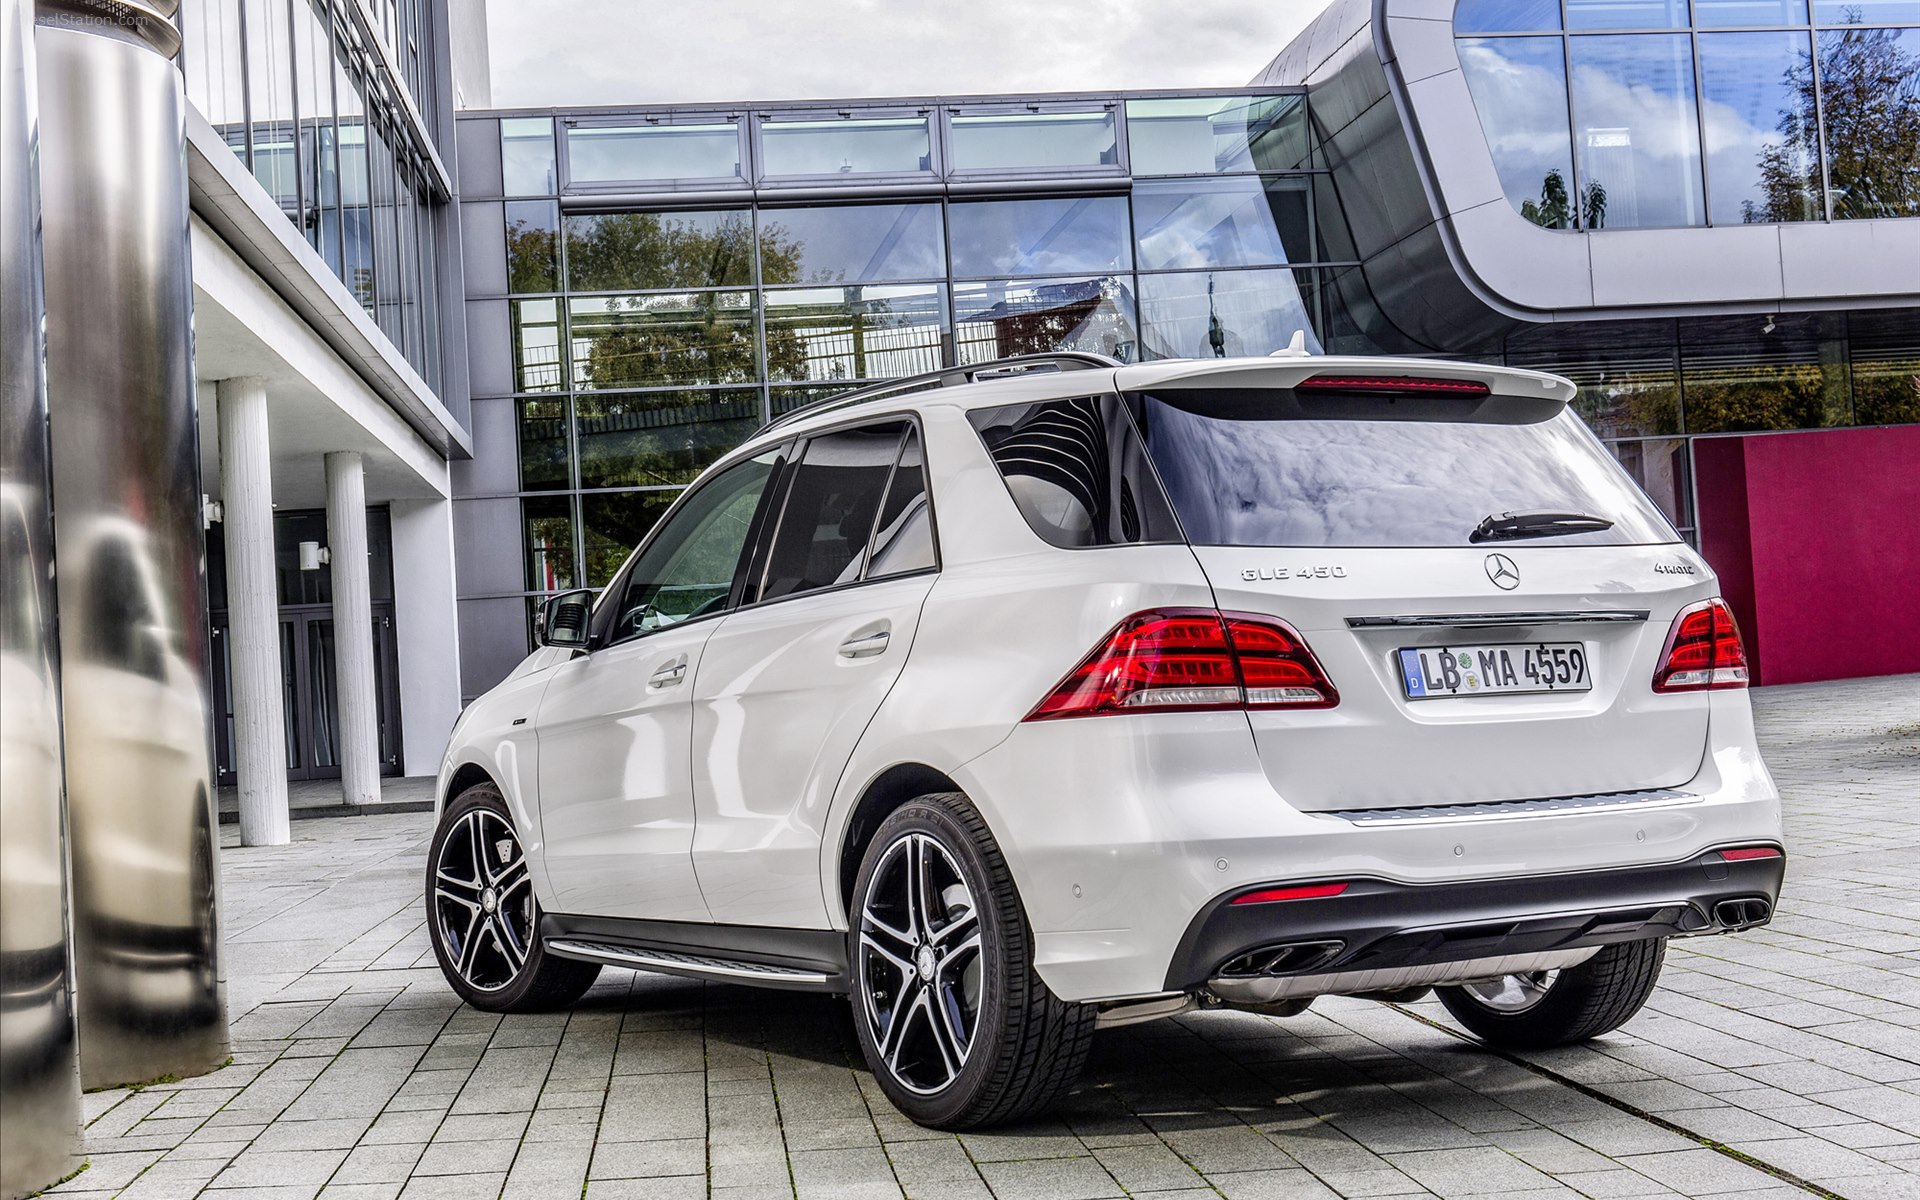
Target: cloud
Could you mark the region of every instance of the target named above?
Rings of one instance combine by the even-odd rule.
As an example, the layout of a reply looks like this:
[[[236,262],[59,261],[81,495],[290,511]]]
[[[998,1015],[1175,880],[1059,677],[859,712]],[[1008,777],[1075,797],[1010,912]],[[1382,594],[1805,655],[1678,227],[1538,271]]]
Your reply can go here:
[[[1247,83],[1325,6],[1325,0],[1219,0],[1201,7],[1175,0],[1096,0],[1073,4],[1007,0],[713,0],[679,6],[633,0],[516,0],[488,5],[494,105],[500,107],[767,100],[1236,86]]]

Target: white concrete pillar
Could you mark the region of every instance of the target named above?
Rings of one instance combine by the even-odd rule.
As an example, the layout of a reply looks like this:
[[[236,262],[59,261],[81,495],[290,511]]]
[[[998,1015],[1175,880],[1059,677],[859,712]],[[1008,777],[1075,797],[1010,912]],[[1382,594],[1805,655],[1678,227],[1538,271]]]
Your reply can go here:
[[[391,515],[395,625],[403,768],[407,776],[433,776],[437,771],[453,725],[461,710],[460,661],[453,550],[452,500],[391,501]]]
[[[268,418],[264,379],[238,376],[216,384],[226,556],[230,678],[241,837],[244,845],[280,845],[290,842],[286,739]]]
[[[380,769],[370,577],[364,474],[361,454],[342,451],[325,454],[328,530],[330,551],[338,713],[343,800],[348,804],[372,804],[380,800]]]

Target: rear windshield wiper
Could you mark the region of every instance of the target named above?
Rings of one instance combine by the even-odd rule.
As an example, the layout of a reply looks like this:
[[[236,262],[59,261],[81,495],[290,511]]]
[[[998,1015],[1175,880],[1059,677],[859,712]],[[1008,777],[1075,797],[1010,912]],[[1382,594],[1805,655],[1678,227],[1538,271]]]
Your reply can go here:
[[[1544,537],[1601,531],[1612,528],[1614,521],[1589,514],[1545,512],[1519,514],[1507,512],[1486,516],[1470,535],[1469,541],[1476,544],[1491,541]]]

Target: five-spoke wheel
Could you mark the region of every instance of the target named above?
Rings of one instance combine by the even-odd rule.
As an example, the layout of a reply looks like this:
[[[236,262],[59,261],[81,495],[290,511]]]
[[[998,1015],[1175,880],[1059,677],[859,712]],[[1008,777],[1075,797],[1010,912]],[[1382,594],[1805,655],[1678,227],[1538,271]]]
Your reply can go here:
[[[425,899],[428,930],[440,965],[451,986],[470,1004],[494,1011],[537,1011],[566,1005],[583,994],[600,972],[597,965],[546,956],[539,938],[539,912],[525,855],[506,805],[491,783],[469,788],[447,806],[430,847]]]
[[[453,820],[436,856],[432,897],[433,915],[459,975],[476,990],[493,991],[510,984],[524,966],[535,931],[533,899],[528,869],[517,838],[508,820],[486,808],[474,807]]]
[[[959,793],[919,796],[888,815],[868,840],[851,898],[848,942],[851,1000],[862,1051],[887,1097],[912,1119],[941,1129],[964,1129],[1011,1120],[1044,1107],[1069,1087],[1084,1064],[1094,1023],[1093,1009],[1054,998],[1033,967],[1032,935],[1004,859],[978,811]]]
[[[883,849],[858,919],[858,994],[871,1036],[900,1086],[925,1096],[949,1086],[966,1065],[978,1023],[982,987],[981,924],[972,892],[952,855],[930,834],[909,831]]]

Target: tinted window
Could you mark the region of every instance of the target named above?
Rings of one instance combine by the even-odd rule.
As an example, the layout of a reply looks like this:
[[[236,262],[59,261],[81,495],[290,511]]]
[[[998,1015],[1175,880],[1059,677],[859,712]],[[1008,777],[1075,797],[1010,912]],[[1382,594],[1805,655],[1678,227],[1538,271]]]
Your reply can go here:
[[[780,454],[776,449],[729,468],[698,488],[641,552],[630,573],[608,638],[615,641],[725,609],[757,507]]]
[[[795,470],[759,583],[748,600],[770,600],[858,581],[864,566],[867,547],[883,503],[906,424],[898,421],[823,434],[808,440]]]
[[[1563,410],[1545,420],[1500,402],[1329,398],[1310,401],[1276,389],[1168,390],[1130,397],[1146,446],[1191,542],[1200,545],[1289,546],[1464,546],[1483,517],[1503,513],[1563,512],[1595,515],[1615,522],[1605,531],[1540,539],[1547,544],[1668,542],[1679,540],[1665,520],[1575,416]]]
[[[905,574],[936,566],[933,524],[921,444],[917,430],[909,428],[874,528],[865,576],[870,579]]]
[[[970,416],[1024,518],[1038,535],[1053,545],[1071,548],[1179,540],[1180,533],[1118,398],[1111,395],[1061,400],[975,411]]]

